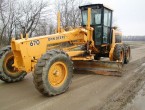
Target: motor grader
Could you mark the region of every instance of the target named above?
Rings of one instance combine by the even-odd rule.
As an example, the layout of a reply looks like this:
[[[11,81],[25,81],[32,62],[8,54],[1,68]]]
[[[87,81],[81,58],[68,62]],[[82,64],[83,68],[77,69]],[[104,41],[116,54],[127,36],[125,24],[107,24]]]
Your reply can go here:
[[[44,95],[51,96],[57,95],[62,93],[66,91],[69,87],[73,74],[74,69],[89,69],[91,70],[99,68],[100,64],[105,70],[106,68],[110,69],[112,65],[117,65],[117,67],[121,67],[124,63],[128,63],[130,58],[130,47],[122,43],[121,36],[123,35],[112,27],[112,12],[113,12],[110,8],[106,7],[102,4],[95,4],[91,5],[79,6],[82,16],[82,25],[78,28],[66,30],[61,27],[60,18],[60,14],[58,14],[58,22],[57,31],[55,34],[36,37],[28,38],[28,34],[25,39],[21,34],[21,39],[17,40],[13,38],[11,42],[11,46],[6,46],[0,50],[0,79],[8,83],[15,82],[19,81],[23,79],[27,73],[33,73],[33,81],[37,90]],[[101,57],[105,58],[106,56],[111,61],[100,61]]]

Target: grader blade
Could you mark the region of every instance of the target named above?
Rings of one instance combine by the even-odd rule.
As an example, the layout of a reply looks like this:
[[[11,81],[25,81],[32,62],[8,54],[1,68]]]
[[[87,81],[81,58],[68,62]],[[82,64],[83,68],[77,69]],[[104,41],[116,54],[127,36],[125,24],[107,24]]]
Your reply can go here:
[[[110,61],[112,62],[106,61],[97,61],[93,60],[95,61],[74,61],[74,67],[76,71],[88,71],[92,72],[96,74],[112,76],[121,76],[122,68],[123,67],[122,62]]]

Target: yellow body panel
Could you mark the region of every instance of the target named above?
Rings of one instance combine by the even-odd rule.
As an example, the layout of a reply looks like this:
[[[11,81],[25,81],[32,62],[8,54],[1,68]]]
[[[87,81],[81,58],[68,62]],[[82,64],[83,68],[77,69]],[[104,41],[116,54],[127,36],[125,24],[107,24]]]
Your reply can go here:
[[[15,58],[14,62],[14,66],[19,69],[24,70],[28,72],[32,71],[34,63],[33,65],[31,62],[35,63],[35,59],[37,61],[47,50],[48,45],[58,44],[66,42],[71,42],[72,44],[76,42],[81,42],[77,45],[80,45],[85,44],[87,39],[86,32],[82,30],[85,30],[81,28],[78,28],[71,31],[59,33],[56,34],[43,36],[37,37],[26,39],[15,40],[13,39],[11,43],[11,45]],[[79,55],[79,52],[75,53],[72,53],[71,51],[70,56],[74,56],[73,54]]]

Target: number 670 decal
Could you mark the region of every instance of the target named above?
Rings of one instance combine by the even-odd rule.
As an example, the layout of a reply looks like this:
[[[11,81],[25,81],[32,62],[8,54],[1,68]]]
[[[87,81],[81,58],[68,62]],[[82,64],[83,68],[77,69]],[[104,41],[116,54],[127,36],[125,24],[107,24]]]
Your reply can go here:
[[[40,44],[40,41],[38,40],[34,40],[30,42],[30,46],[35,46]]]

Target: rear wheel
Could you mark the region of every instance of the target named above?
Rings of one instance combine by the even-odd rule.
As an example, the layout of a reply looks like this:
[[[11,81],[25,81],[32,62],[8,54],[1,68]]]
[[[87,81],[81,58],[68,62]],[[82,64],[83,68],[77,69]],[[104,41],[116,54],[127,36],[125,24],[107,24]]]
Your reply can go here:
[[[13,66],[14,60],[14,56],[11,50],[10,46],[9,46],[2,48],[0,51],[0,79],[4,81],[9,83],[14,82],[20,81],[21,80],[25,77],[26,73],[27,72],[16,70]]]
[[[124,49],[122,45],[120,44],[116,44],[115,49],[114,47],[113,58],[114,61],[119,61],[123,63],[124,63]]]
[[[125,53],[125,57],[124,62],[126,64],[128,64],[130,60],[131,52],[130,46],[126,44],[124,44]]]
[[[34,79],[34,83],[37,90],[44,95],[51,96],[57,95],[62,93],[66,91],[69,87],[69,85],[71,82],[72,77],[73,73],[73,66],[72,62],[68,56],[67,55],[67,54],[62,51],[56,50],[53,50],[49,51],[41,57],[35,67],[34,74],[33,72]]]

